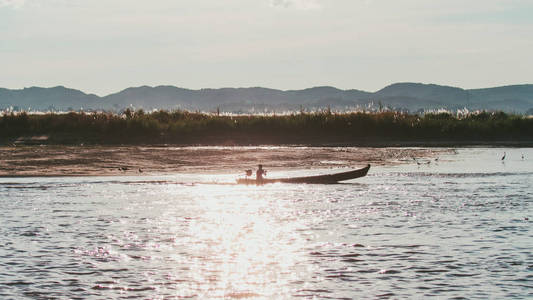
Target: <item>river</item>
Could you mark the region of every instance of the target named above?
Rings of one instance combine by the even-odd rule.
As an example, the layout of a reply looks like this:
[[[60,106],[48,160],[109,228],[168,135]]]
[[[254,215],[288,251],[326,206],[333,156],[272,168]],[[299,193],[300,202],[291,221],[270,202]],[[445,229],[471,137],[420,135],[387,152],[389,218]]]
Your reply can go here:
[[[533,297],[533,233],[532,229],[533,175],[533,148],[459,148],[455,152],[434,158],[408,161],[398,165],[373,167],[366,177],[334,185],[276,184],[257,187],[233,185],[235,174],[181,174],[161,176],[9,177],[0,179],[0,299],[39,298],[84,299],[138,298],[142,299],[221,298],[250,299],[319,298],[338,299],[413,298],[430,297],[464,299],[511,298],[524,299]],[[267,175],[271,177],[332,172],[303,167],[299,170]]]

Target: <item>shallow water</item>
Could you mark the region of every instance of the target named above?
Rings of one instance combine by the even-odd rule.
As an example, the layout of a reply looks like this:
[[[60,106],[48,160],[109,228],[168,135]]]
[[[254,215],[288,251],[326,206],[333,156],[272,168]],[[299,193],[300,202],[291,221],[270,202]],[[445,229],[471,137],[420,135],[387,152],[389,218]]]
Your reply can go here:
[[[531,226],[533,193],[533,149],[471,148],[430,160],[406,161],[404,165],[372,168],[367,177],[335,185],[301,185],[277,184],[258,187],[232,185],[233,175],[206,175],[182,174],[173,176],[121,177],[0,178],[0,233],[3,238],[0,248],[0,298],[87,298],[98,299],[121,298],[161,299],[184,298],[420,298],[431,296],[442,298],[533,298],[533,242]],[[268,176],[302,175],[325,171],[302,170]],[[507,156],[503,163],[500,158],[505,150]]]

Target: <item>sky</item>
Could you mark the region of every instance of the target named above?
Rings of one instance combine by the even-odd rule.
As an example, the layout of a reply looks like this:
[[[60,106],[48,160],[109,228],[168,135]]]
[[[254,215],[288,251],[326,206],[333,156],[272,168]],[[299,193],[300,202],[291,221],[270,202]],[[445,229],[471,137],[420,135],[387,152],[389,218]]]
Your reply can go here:
[[[468,88],[492,87],[513,84],[533,83],[533,0],[240,0],[0,0],[0,87],[15,89],[33,86],[50,87],[60,85],[103,96],[134,86],[172,85],[190,89],[258,86],[286,90],[323,86],[332,86],[343,89],[358,89],[373,92],[395,82],[412,82],[431,83]]]

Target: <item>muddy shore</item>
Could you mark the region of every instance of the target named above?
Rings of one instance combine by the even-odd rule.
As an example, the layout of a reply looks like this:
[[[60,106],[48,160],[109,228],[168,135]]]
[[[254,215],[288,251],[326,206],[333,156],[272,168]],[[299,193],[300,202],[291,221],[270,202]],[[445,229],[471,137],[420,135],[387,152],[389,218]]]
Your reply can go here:
[[[102,176],[125,175],[157,175],[181,173],[239,173],[246,169],[253,168],[260,163],[270,170],[281,170],[319,168],[361,167],[369,163],[373,165],[382,165],[412,162],[413,157],[423,159],[433,158],[453,150],[438,148],[372,148],[350,147],[178,147],[144,146],[12,146],[8,147],[0,147],[0,177],[38,176]]]

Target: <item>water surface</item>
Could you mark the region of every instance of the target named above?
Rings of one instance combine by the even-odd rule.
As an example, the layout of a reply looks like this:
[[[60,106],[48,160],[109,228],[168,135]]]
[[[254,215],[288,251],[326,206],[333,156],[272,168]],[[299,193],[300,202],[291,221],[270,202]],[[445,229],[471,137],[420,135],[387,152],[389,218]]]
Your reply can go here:
[[[78,298],[88,299],[131,298],[179,299],[184,298],[422,298],[432,296],[443,298],[533,298],[533,243],[531,226],[533,191],[533,149],[471,148],[430,160],[406,161],[404,165],[372,168],[367,177],[335,185],[303,185],[277,184],[258,187],[232,185],[234,174],[211,175],[183,174],[163,176],[24,178],[0,178],[0,188],[0,286],[0,298]],[[307,170],[268,175],[277,176],[312,174],[328,170]]]

